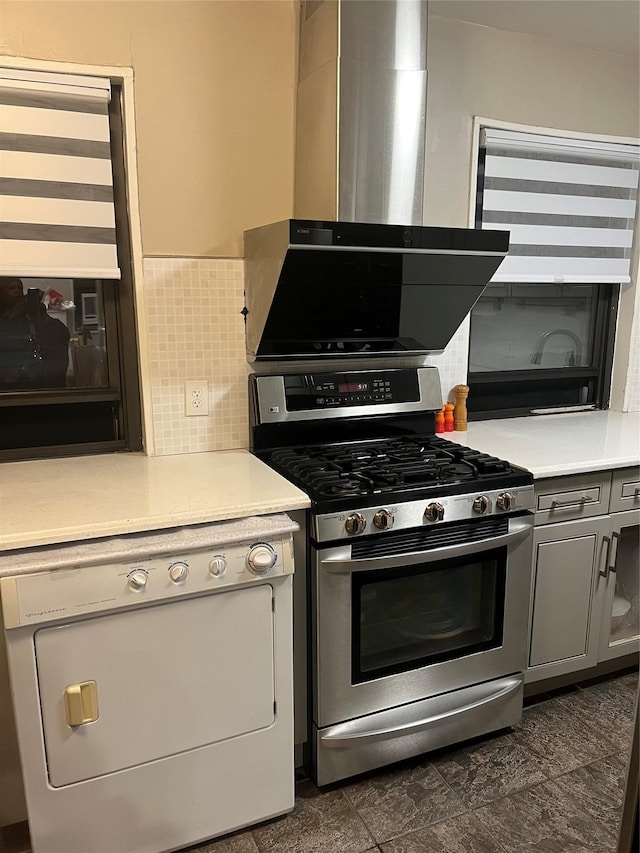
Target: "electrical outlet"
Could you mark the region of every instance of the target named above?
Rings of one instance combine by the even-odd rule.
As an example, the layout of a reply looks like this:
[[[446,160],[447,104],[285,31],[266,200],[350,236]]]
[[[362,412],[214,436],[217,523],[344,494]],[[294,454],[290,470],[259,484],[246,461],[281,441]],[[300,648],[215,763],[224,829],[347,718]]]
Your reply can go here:
[[[185,416],[189,417],[198,416],[205,416],[209,414],[208,384],[207,381],[190,381],[185,383]]]

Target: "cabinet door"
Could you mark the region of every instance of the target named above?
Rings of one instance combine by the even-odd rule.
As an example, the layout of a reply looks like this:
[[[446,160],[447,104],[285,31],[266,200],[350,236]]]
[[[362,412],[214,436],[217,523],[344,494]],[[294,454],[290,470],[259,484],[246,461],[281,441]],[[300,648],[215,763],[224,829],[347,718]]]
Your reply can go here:
[[[528,683],[594,666],[597,661],[597,641],[598,619],[592,617],[592,606],[594,599],[594,581],[604,557],[603,551],[604,535],[608,529],[608,518],[603,517],[537,527],[534,531],[534,554],[529,665],[525,679]]]
[[[611,659],[640,650],[639,546],[640,538],[640,510],[612,513],[610,520],[611,527],[605,538],[606,551],[604,564],[597,577],[597,600],[602,616],[600,639],[599,661]]]

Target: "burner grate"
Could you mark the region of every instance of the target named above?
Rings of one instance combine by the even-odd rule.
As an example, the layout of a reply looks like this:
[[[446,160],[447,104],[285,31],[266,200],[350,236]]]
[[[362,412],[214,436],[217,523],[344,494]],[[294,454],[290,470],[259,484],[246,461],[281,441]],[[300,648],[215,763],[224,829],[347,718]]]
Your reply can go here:
[[[512,470],[508,462],[432,435],[420,436],[405,436],[360,442],[305,446],[277,449],[271,454],[270,463],[304,489],[314,492],[323,498],[396,493],[441,485],[448,487],[465,482],[481,481],[496,475],[507,474]]]

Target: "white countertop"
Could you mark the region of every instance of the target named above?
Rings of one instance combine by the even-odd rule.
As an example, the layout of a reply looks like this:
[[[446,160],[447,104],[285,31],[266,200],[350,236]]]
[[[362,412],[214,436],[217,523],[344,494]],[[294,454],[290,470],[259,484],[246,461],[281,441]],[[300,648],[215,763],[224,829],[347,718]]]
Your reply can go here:
[[[89,539],[284,512],[309,506],[309,497],[246,450],[153,457],[128,453],[4,463],[0,465],[0,551]],[[640,414],[599,411],[471,422],[466,432],[445,433],[442,437],[500,457],[531,471],[536,479],[640,465]]]
[[[640,465],[640,413],[624,413],[609,411],[594,411],[469,422],[467,432],[444,433],[442,437],[507,460],[530,471],[536,479]]]
[[[306,507],[309,503],[308,496],[247,451],[238,450],[157,457],[128,453],[4,463],[0,464],[0,550],[5,550],[103,537],[275,513]]]

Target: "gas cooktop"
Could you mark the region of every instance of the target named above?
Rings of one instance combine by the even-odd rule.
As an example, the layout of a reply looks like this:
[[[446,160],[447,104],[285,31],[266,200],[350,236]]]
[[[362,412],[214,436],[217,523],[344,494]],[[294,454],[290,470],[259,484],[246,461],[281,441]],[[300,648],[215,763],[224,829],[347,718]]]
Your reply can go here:
[[[323,512],[368,505],[374,496],[387,497],[397,501],[418,499],[434,493],[451,495],[531,484],[532,474],[495,457],[452,442],[435,435],[422,435],[374,440],[281,448],[272,451],[265,459],[270,465],[308,493],[319,512]]]
[[[446,524],[449,536],[456,535],[450,524],[508,523],[508,517],[533,511],[533,475],[509,462],[450,441],[433,433],[434,413],[441,404],[440,382],[435,367],[352,371],[253,376],[250,381],[252,451],[265,462],[308,494],[311,500],[311,535],[324,542],[363,536],[393,537],[401,530],[426,530]]]

